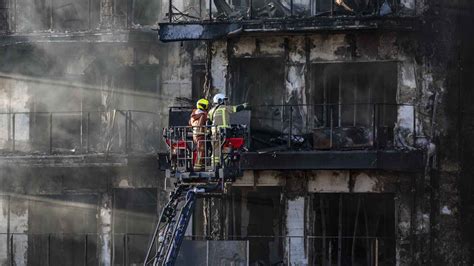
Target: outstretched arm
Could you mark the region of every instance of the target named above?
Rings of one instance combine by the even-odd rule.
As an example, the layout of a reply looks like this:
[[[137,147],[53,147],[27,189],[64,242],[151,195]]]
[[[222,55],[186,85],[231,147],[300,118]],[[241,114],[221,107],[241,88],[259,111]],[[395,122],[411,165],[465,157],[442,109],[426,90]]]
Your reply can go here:
[[[232,111],[235,112],[239,112],[244,110],[248,110],[250,106],[249,105],[248,103],[244,103],[242,104],[233,106]]]

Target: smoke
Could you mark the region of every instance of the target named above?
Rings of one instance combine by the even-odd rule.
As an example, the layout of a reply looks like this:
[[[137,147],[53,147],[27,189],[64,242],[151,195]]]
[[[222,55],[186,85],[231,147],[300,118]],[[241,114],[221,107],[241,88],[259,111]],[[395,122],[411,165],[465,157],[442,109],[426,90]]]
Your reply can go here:
[[[72,0],[38,1],[17,0],[10,17],[10,31],[21,35],[20,43],[9,42],[0,47],[0,124],[0,149],[4,151],[45,152],[49,151],[51,130],[53,133],[53,152],[74,152],[85,150],[85,146],[92,151],[124,151],[127,140],[126,130],[133,131],[135,138],[152,135],[151,131],[155,132],[162,124],[163,115],[158,113],[160,103],[172,101],[172,97],[159,97],[159,65],[161,53],[153,46],[128,43],[123,30],[132,27],[136,28],[147,24],[152,25],[156,23],[159,6],[158,1],[138,0],[131,8],[126,1],[104,1]],[[129,119],[131,127],[123,116],[115,119],[118,110],[134,110],[142,113]],[[150,145],[149,141],[137,140],[135,146],[151,152],[157,144]],[[141,74],[141,65],[152,70]],[[73,115],[55,114],[58,112],[77,112]],[[47,117],[50,112],[54,113],[52,120]],[[12,113],[23,112],[14,118]],[[99,41],[106,35],[107,42]],[[92,136],[85,140],[86,133]],[[113,150],[110,143],[116,146]]]
[[[152,230],[155,216],[150,210],[154,210],[152,206],[147,211],[115,206],[112,213],[112,195],[106,194],[101,195],[89,194],[70,194],[35,196],[19,194],[0,195],[0,239],[6,240],[0,244],[0,262],[6,263],[8,258],[3,256],[6,252],[6,247],[7,240],[13,243],[15,262],[22,265],[46,261],[46,256],[52,264],[73,265],[83,261],[85,244],[87,245],[88,255],[88,261],[100,260],[107,261],[111,258],[111,246],[115,245],[115,250],[122,248],[121,244],[126,237],[132,247],[141,242],[146,243],[148,239],[147,233]],[[142,256],[143,250],[130,250],[129,254]],[[127,230],[131,225],[136,230],[133,235],[126,236]],[[143,195],[143,191],[139,191],[138,195]],[[48,251],[45,247],[50,247]],[[116,195],[120,195],[119,191]]]

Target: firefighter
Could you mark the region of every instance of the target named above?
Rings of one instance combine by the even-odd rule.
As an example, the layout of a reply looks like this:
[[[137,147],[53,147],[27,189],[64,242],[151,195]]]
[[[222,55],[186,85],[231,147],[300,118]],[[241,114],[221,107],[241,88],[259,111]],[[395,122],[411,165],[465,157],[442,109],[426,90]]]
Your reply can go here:
[[[204,168],[205,147],[206,129],[206,124],[208,117],[209,101],[206,99],[199,99],[196,104],[196,109],[193,110],[191,116],[189,120],[189,125],[192,129],[193,142],[197,150],[196,154],[197,154],[196,158],[194,162],[193,171],[202,171]]]
[[[213,147],[212,160],[215,166],[220,165],[221,150],[219,138],[217,133],[226,128],[230,128],[230,123],[229,118],[231,113],[233,113],[248,109],[249,105],[246,103],[234,106],[228,105],[228,99],[223,93],[217,93],[213,98],[213,106],[209,112],[209,119],[212,124],[212,130],[211,128],[213,143]]]

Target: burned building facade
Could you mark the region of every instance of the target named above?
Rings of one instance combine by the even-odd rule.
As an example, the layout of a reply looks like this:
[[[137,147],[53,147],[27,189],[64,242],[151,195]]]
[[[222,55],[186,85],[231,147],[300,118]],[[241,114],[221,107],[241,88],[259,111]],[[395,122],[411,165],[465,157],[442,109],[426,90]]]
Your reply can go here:
[[[69,264],[132,264],[142,262],[156,216],[166,199],[165,177],[156,155],[165,152],[160,129],[168,124],[168,107],[185,105],[205,95],[205,91],[226,93],[233,104],[248,102],[251,107],[249,150],[242,155],[243,176],[236,181],[227,195],[199,199],[187,235],[192,240],[243,241],[247,246],[234,261],[248,264],[321,265],[386,265],[433,264],[460,265],[472,263],[472,200],[470,122],[472,38],[467,29],[471,22],[472,5],[467,1],[326,1],[322,0],[262,1],[108,1],[45,1],[32,4],[19,0],[3,0],[2,4],[0,85],[1,99],[1,168],[0,261],[4,264],[64,263]]]
[[[134,6],[128,1],[18,1],[2,1],[1,80],[1,172],[0,265],[103,265],[137,263],[143,259],[150,231],[153,227],[157,209],[167,194],[161,191],[160,174],[156,161],[162,119],[157,114],[158,107],[169,100],[160,91],[160,44],[151,28],[158,18],[161,4],[157,1],[134,1]]]

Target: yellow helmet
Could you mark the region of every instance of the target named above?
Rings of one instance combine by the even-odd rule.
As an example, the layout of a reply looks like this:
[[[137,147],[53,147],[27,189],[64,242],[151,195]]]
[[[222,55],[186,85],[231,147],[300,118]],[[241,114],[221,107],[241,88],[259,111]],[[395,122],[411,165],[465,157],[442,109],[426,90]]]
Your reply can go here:
[[[204,111],[208,109],[209,105],[209,101],[203,98],[201,99],[199,99],[196,104],[196,107],[201,110],[205,110]]]

